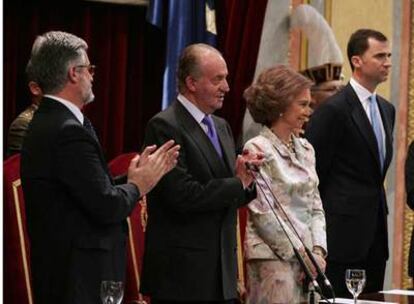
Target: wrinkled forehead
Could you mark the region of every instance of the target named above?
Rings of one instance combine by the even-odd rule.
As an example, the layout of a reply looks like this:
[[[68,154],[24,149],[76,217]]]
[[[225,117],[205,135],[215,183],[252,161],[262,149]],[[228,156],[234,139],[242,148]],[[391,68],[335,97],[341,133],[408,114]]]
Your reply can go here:
[[[227,65],[224,59],[219,53],[214,52],[210,52],[203,55],[200,59],[199,65],[201,74],[218,74],[227,76],[226,75],[228,74]]]

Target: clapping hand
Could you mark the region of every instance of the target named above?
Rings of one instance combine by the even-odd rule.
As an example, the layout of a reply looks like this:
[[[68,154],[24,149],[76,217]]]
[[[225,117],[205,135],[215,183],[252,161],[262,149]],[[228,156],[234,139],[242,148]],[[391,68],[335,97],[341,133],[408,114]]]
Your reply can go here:
[[[244,188],[247,188],[252,183],[254,178],[248,167],[260,167],[264,160],[264,154],[261,152],[253,153],[248,150],[243,150],[242,154],[237,156],[236,163],[236,176],[240,178]]]
[[[128,171],[128,182],[135,184],[138,188],[142,196],[148,193],[158,182],[158,181],[176,165],[180,147],[179,145],[174,145],[174,140],[169,140],[159,148],[154,145],[146,147],[140,156],[138,155],[132,159]]]

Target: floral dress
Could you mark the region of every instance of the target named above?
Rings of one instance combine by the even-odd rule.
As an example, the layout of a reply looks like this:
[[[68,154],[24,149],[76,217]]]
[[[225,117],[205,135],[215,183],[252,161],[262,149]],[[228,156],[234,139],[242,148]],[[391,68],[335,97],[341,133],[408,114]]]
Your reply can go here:
[[[318,189],[318,179],[315,168],[315,159],[313,147],[305,138],[293,138],[293,152],[267,127],[263,127],[260,134],[246,143],[245,149],[255,152],[260,151],[265,154],[265,161],[260,170],[260,176],[264,177],[268,182],[274,195],[280,203],[306,246],[311,249],[315,246],[319,246],[326,250],[326,240],[325,217]],[[301,268],[290,243],[283,230],[283,225],[280,225],[268,204],[276,206],[259,188],[257,198],[248,204],[248,216],[245,240],[245,256],[247,268],[248,293],[247,298],[247,304],[299,303],[304,300],[301,276]],[[290,230],[286,231],[295,239]]]

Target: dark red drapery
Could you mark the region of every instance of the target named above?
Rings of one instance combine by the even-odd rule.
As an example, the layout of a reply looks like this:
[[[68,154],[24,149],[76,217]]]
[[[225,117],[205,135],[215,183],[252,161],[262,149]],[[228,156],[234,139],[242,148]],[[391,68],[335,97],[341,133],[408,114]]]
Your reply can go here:
[[[94,124],[108,160],[124,152],[136,151],[140,148],[147,120],[161,109],[162,78],[164,62],[165,38],[162,31],[145,22],[146,7],[104,4],[85,1],[18,1],[5,0],[4,5],[4,117],[3,125],[4,137],[3,143],[5,151],[8,127],[14,118],[31,103],[24,71],[29,56],[32,44],[36,36],[50,30],[61,30],[71,32],[85,39],[89,45],[89,56],[92,63],[98,66],[94,81],[95,101],[86,107],[85,112]],[[217,7],[218,47],[223,53],[228,64],[230,92],[227,96],[223,109],[217,113],[228,120],[237,139],[240,133],[245,107],[245,103],[242,97],[243,91],[252,81],[255,68],[262,26],[267,0],[218,0]]]
[[[235,138],[239,137],[241,131],[243,119],[245,111],[245,101],[243,98],[243,92],[251,83],[253,79],[255,70],[262,29],[267,2],[267,0],[228,0],[224,1],[215,1],[218,5],[217,14],[219,41],[218,47],[223,53],[228,65],[229,74],[228,79],[230,90],[225,100],[223,108],[219,113],[228,120],[234,132]]]
[[[68,31],[85,39],[90,47],[88,51],[91,62],[98,66],[94,81],[95,101],[86,107],[85,112],[94,124],[103,147],[109,159],[125,151],[138,151],[143,138],[145,125],[149,118],[159,111],[162,86],[162,70],[164,63],[164,41],[161,33],[145,22],[146,7],[104,4],[82,1],[60,2],[40,1],[16,2],[6,1],[4,8],[4,97],[4,149],[5,151],[8,127],[12,121],[30,102],[24,70],[29,57],[32,44],[36,36],[50,30]]]

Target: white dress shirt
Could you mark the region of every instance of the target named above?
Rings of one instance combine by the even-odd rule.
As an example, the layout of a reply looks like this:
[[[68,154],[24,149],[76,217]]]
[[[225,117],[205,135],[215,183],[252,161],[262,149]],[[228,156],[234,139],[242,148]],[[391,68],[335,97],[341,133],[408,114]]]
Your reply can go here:
[[[351,76],[350,83],[350,84],[356,93],[361,103],[368,118],[371,123],[372,124],[370,112],[369,107],[370,100],[369,99],[372,95],[376,98],[376,92],[372,93],[360,84],[353,78]],[[381,125],[382,135],[382,140],[383,150],[385,154],[384,159],[386,154],[385,135],[385,131],[381,115],[381,113],[378,107],[378,103],[376,103],[376,107],[379,114],[378,117],[380,121]]]
[[[80,109],[71,102],[62,98],[52,95],[46,94],[43,96],[45,97],[56,100],[65,106],[72,112],[82,125],[83,125],[84,117],[83,113],[80,110]]]
[[[185,107],[205,132],[207,135],[208,133],[208,126],[203,123],[202,120],[207,115],[203,112],[196,106],[191,102],[184,96],[180,93],[177,97],[178,101]],[[214,125],[214,121],[212,119],[212,121]]]

